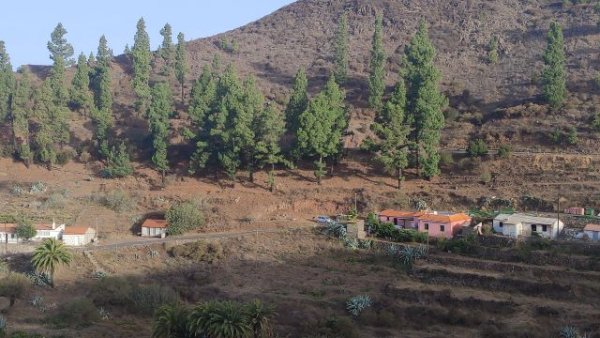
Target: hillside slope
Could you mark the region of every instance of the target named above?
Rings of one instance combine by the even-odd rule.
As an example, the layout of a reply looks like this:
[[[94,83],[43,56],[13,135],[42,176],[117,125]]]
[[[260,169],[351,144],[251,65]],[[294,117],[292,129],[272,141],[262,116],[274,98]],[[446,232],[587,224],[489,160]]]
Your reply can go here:
[[[359,106],[364,103],[370,44],[375,13],[382,13],[384,17],[384,40],[389,62],[387,81],[391,85],[395,81],[404,47],[414,33],[421,18],[429,24],[431,37],[438,51],[438,65],[443,73],[443,87],[454,100],[454,104],[467,103],[486,110],[514,105],[530,99],[537,94],[537,87],[533,81],[542,68],[541,57],[545,43],[546,30],[552,20],[556,20],[564,26],[569,70],[569,87],[575,94],[589,90],[597,68],[599,33],[596,23],[599,18],[591,5],[579,5],[563,8],[560,2],[509,0],[490,1],[478,0],[460,1],[414,0],[410,1],[378,0],[302,0],[281,9],[262,19],[235,30],[209,38],[189,42],[193,73],[198,74],[203,64],[210,61],[215,53],[220,53],[223,59],[235,63],[242,72],[255,74],[262,79],[262,85],[274,98],[283,93],[283,87],[288,85],[299,66],[307,67],[313,86],[319,86],[331,69],[332,43],[339,15],[345,11],[349,13],[350,47],[350,73],[349,94],[353,103]],[[493,35],[499,39],[499,61],[497,65],[486,64],[487,45]],[[224,53],[218,47],[222,39],[235,42],[239,47],[238,53]]]

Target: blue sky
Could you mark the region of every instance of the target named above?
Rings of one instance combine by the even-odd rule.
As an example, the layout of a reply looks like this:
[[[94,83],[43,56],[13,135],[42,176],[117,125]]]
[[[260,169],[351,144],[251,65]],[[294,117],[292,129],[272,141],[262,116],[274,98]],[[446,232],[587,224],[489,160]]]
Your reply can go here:
[[[105,34],[109,44],[116,54],[122,53],[126,44],[132,45],[138,18],[144,17],[150,37],[153,50],[160,44],[162,38],[158,33],[167,21],[173,28],[173,40],[179,32],[183,32],[187,40],[205,37],[233,29],[258,19],[294,1],[290,0],[148,0],[105,0],[93,2],[85,2],[70,0],[45,1],[41,0],[7,0],[2,6],[2,18],[0,22],[0,40],[4,40],[14,68],[24,64],[51,64],[46,46],[52,31],[58,22],[62,22],[68,32],[66,38],[74,47],[76,57],[82,51],[87,55],[93,50],[95,55],[100,35]]]

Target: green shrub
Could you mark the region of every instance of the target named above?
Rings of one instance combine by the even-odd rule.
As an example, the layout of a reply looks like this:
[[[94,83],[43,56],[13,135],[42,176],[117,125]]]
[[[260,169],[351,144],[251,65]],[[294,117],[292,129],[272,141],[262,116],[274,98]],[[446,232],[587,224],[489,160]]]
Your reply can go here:
[[[481,173],[480,178],[481,182],[485,184],[491,182],[492,178],[492,176],[490,172],[486,170],[485,170]]]
[[[372,306],[373,302],[371,298],[367,295],[358,295],[360,296],[355,296],[351,298],[347,301],[346,306],[347,311],[351,314],[356,317],[360,315],[362,311],[363,311],[369,307]]]
[[[166,212],[166,219],[169,225],[167,231],[169,235],[177,235],[195,229],[202,227],[204,224],[204,217],[199,205],[197,203],[190,201],[186,201],[174,205]]]
[[[212,263],[221,259],[225,256],[223,248],[219,242],[211,242],[199,241],[197,242],[184,244],[173,247],[170,251],[171,255],[175,257],[183,257],[198,262],[207,262]]]
[[[373,230],[376,236],[382,238],[394,238],[395,234],[397,230],[394,225],[395,224],[384,222],[379,222],[375,227]]]
[[[173,289],[156,284],[152,284],[148,285],[138,285],[133,288],[130,296],[131,298],[131,304],[132,310],[136,312],[136,313],[149,315],[153,314],[155,310],[164,305],[174,304],[179,301],[179,297]]]
[[[559,128],[555,128],[549,135],[549,138],[552,143],[557,144],[557,145],[561,143],[563,138],[563,134]]]
[[[596,112],[592,117],[590,123],[591,128],[596,132],[600,132],[600,113],[598,112]]]
[[[576,128],[572,127],[571,127],[566,137],[566,140],[567,144],[571,145],[575,145],[579,142],[578,135]]]
[[[12,273],[0,280],[0,296],[4,297],[9,298],[11,308],[13,306],[16,300],[21,298],[25,295],[32,285],[31,281],[25,275],[18,273]]]
[[[505,159],[509,158],[512,152],[512,149],[510,145],[506,144],[502,144],[498,149],[498,153],[497,153],[500,158],[504,158]]]
[[[466,150],[468,155],[471,157],[482,157],[488,154],[488,149],[487,145],[483,139],[476,139],[471,141],[470,141],[468,146]]]
[[[17,236],[21,239],[28,240],[32,238],[36,235],[37,232],[34,226],[30,220],[23,216],[19,216],[15,219],[17,220],[17,225],[15,229],[15,232]]]
[[[106,207],[116,212],[120,213],[129,210],[133,208],[135,204],[133,200],[128,193],[120,189],[108,193],[101,198],[101,203]]]
[[[133,166],[131,163],[129,154],[124,143],[121,143],[118,148],[112,147],[108,152],[106,161],[106,165],[102,172],[102,176],[109,178],[114,178],[127,177],[133,173]]]
[[[60,165],[65,165],[69,163],[73,158],[75,156],[73,150],[65,150],[58,153],[57,152],[56,159],[56,163]]]
[[[466,254],[470,254],[475,253],[479,245],[476,240],[476,238],[472,235],[470,235],[462,238],[438,241],[438,246],[441,250],[448,251],[453,253]]]
[[[423,232],[423,233],[413,229],[396,229],[394,235],[393,240],[397,242],[416,242],[423,243],[427,241],[427,234]]]
[[[90,297],[97,306],[125,306],[131,303],[131,295],[133,288],[132,283],[128,280],[122,277],[107,277],[98,280],[92,287]]]
[[[89,298],[76,298],[59,306],[57,313],[50,318],[50,322],[55,326],[59,328],[72,327],[85,327],[91,325],[101,319],[97,309]]]
[[[440,155],[440,162],[439,162],[441,166],[450,166],[454,164],[454,160],[453,155],[451,152],[441,152]]]

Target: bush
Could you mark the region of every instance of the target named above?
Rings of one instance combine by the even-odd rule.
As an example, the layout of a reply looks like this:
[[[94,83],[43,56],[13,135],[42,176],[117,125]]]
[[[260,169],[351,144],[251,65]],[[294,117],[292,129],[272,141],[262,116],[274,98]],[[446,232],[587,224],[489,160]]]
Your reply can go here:
[[[102,176],[109,178],[119,178],[128,176],[132,174],[134,170],[130,160],[129,154],[124,143],[121,143],[118,148],[118,149],[113,146],[107,155],[106,166],[102,172]]]
[[[91,154],[89,152],[84,150],[84,151],[81,152],[79,156],[79,161],[82,163],[88,163],[91,159]]]
[[[593,116],[590,122],[590,125],[592,129],[596,132],[600,132],[600,113],[598,112],[596,112]]]
[[[101,198],[101,204],[110,209],[116,212],[120,213],[125,211],[130,210],[134,207],[134,203],[133,199],[129,195],[129,194],[124,191],[120,189],[114,191],[107,194]]]
[[[72,327],[86,327],[101,319],[99,315],[98,311],[91,300],[87,298],[76,298],[65,303],[59,306],[58,311],[50,320],[50,322],[59,328]]]
[[[441,152],[440,155],[440,162],[439,162],[441,166],[450,166],[454,164],[454,160],[453,155],[451,152]]]
[[[504,158],[505,159],[509,158],[512,152],[512,149],[510,145],[506,144],[502,144],[498,149],[498,153],[497,153],[500,158]]]
[[[425,243],[427,240],[427,233],[422,232],[412,229],[396,229],[393,240],[399,242],[414,242]]]
[[[4,297],[9,298],[11,307],[13,306],[16,300],[22,298],[28,291],[32,284],[30,280],[25,275],[17,273],[11,273],[6,277],[0,280],[0,296]]]
[[[15,232],[17,236],[21,239],[28,240],[32,238],[36,235],[37,232],[31,221],[25,217],[21,216],[17,217],[17,225],[15,229]]]
[[[466,254],[470,254],[475,253],[479,245],[476,240],[475,236],[469,234],[469,236],[457,239],[452,239],[438,242],[438,246],[441,250],[448,251],[453,253]]]
[[[173,247],[170,251],[171,255],[175,257],[183,257],[198,262],[205,262],[212,263],[223,258],[225,256],[224,251],[220,243],[216,242],[215,243],[202,241],[197,241],[199,242],[190,243]]]
[[[59,152],[56,156],[56,163],[60,165],[65,165],[69,163],[73,158],[74,157],[74,153],[73,150],[66,150]]]
[[[121,277],[107,277],[99,280],[91,287],[91,298],[96,306],[124,306],[130,304],[131,300],[130,298],[133,287],[130,281]]]
[[[175,291],[173,289],[156,284],[151,284],[149,285],[139,285],[133,288],[130,296],[131,298],[131,304],[132,308],[136,313],[149,315],[153,314],[155,310],[159,308],[160,306],[174,304],[178,302],[179,298]]]
[[[477,139],[469,142],[469,144],[466,150],[468,155],[471,157],[482,157],[488,154],[488,149],[487,145],[483,139]]]
[[[480,178],[481,182],[485,184],[491,182],[492,178],[492,176],[490,172],[486,170],[485,170],[481,173]]]
[[[579,142],[577,130],[573,127],[571,127],[566,137],[566,141],[568,145],[575,145]]]
[[[187,231],[202,227],[204,224],[204,217],[199,205],[191,201],[177,203],[169,209],[166,214],[166,219],[169,225],[167,231],[169,235],[176,235],[181,234]]]
[[[552,143],[557,144],[557,145],[561,143],[563,138],[563,134],[560,129],[556,128],[549,134],[549,138]]]

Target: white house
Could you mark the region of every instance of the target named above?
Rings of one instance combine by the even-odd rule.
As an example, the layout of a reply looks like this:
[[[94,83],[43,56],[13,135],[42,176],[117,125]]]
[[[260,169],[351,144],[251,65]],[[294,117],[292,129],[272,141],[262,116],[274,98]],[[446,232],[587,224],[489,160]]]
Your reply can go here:
[[[65,245],[72,246],[83,246],[88,244],[95,240],[96,236],[96,232],[93,228],[89,227],[81,226],[70,226],[65,228],[62,238]]]
[[[590,240],[595,241],[600,241],[600,225],[598,224],[587,224],[584,229],[584,233]]]
[[[62,239],[63,234],[65,230],[65,224],[57,225],[53,220],[52,224],[35,224],[36,231],[36,235],[31,239],[35,241],[40,241],[46,239],[51,238],[59,240]]]
[[[16,224],[2,223],[0,223],[0,243],[3,243],[16,244],[20,242],[16,234]]]
[[[528,237],[535,233],[536,233],[542,237],[556,239],[564,227],[564,223],[554,218],[540,217],[524,214],[517,213],[512,215],[506,214],[499,214],[493,221],[493,227],[496,232],[511,237]]]
[[[141,237],[164,237],[166,234],[168,226],[167,221],[163,219],[159,219],[147,218],[141,226]]]

